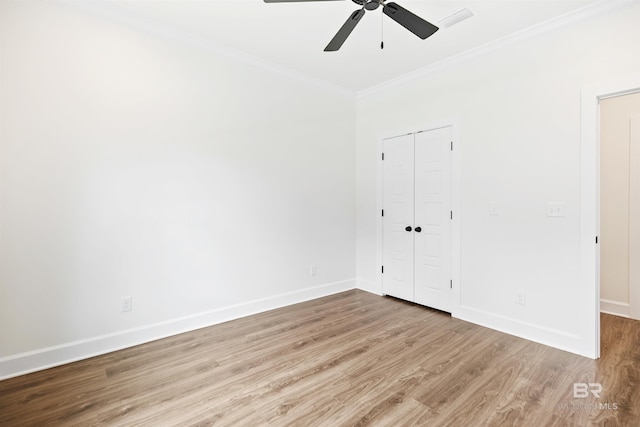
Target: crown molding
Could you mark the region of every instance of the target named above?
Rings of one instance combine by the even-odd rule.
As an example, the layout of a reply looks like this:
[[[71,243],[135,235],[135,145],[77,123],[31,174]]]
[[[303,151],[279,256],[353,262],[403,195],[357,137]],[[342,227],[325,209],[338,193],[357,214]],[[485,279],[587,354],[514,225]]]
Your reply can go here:
[[[245,52],[215,43],[206,38],[183,31],[171,26],[162,24],[145,18],[123,9],[112,3],[102,0],[92,1],[73,0],[62,3],[91,14],[96,15],[146,34],[159,38],[175,42],[240,63],[248,65],[313,87],[355,100],[357,91],[340,86],[322,79],[316,78],[309,75]]]
[[[179,43],[231,60],[300,82],[309,86],[329,91],[352,100],[359,100],[387,91],[423,78],[429,75],[468,61],[475,58],[537,36],[587,19],[614,12],[630,7],[640,5],[640,0],[601,0],[585,7],[524,29],[512,34],[421,68],[359,91],[346,88],[327,81],[281,65],[242,51],[217,44],[208,39],[145,19],[104,0],[94,1],[73,0],[64,3],[93,14],[98,15],[150,35]]]
[[[587,19],[614,12],[640,4],[640,0],[602,0],[579,9],[524,29],[499,39],[461,53],[424,67],[357,92],[358,100],[396,88],[423,78],[427,76],[494,51],[507,47],[537,36]]]

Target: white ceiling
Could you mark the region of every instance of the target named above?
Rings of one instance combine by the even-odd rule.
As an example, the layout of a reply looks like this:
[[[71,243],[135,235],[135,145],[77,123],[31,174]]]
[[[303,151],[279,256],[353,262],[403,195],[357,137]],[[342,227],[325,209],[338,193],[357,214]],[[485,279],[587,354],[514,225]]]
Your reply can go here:
[[[195,36],[217,47],[229,48],[353,91],[361,91],[483,45],[599,2],[599,0],[466,0],[394,0],[400,5],[437,26],[438,20],[466,7],[474,13],[473,17],[449,28],[442,28],[430,38],[421,40],[382,13],[382,8],[366,13],[349,38],[338,52],[323,52],[324,48],[353,11],[360,7],[350,0],[267,4],[260,0],[106,0],[111,10],[142,22],[151,22]],[[380,50],[381,30],[383,24],[385,49]]]

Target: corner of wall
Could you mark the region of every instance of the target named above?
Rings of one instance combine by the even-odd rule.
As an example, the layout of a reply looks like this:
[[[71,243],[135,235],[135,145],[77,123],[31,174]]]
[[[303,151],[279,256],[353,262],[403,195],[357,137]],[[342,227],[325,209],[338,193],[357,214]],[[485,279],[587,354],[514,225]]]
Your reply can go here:
[[[356,281],[355,286],[356,288],[373,294],[382,296],[383,292],[380,284],[366,279],[358,278]]]

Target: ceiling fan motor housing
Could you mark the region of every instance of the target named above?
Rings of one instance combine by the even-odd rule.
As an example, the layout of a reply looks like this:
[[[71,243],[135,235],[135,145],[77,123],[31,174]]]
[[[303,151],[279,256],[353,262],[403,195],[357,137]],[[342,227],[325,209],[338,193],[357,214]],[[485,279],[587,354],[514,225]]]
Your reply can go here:
[[[365,9],[371,11],[377,9],[382,3],[382,1],[378,0],[351,0],[355,3],[361,6],[364,6]]]

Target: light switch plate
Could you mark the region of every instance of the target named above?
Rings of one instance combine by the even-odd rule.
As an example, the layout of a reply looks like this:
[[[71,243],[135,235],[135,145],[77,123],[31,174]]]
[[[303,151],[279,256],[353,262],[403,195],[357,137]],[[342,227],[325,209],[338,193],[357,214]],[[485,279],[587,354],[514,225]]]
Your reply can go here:
[[[564,217],[565,215],[565,204],[562,202],[548,202],[547,205],[547,216],[550,217]]]

